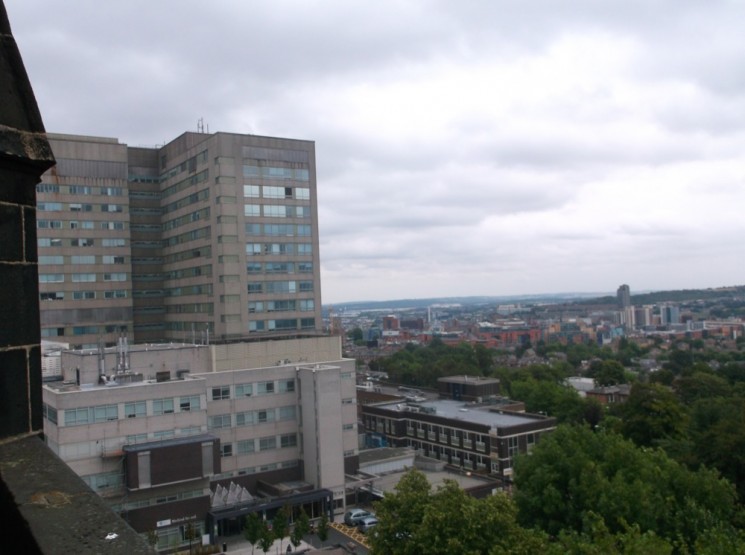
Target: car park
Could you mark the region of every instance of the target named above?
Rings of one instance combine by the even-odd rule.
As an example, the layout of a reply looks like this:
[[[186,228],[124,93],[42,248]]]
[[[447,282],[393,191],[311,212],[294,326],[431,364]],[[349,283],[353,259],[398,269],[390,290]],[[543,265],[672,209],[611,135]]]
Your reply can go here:
[[[376,516],[372,513],[363,509],[350,509],[345,513],[344,518],[344,522],[349,526],[356,526],[363,518],[368,517],[374,517]]]

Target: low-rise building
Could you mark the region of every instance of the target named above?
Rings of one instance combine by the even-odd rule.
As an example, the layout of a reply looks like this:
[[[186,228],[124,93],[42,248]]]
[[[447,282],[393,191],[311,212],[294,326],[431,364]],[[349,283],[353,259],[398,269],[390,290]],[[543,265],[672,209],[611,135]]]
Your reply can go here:
[[[43,385],[44,431],[48,445],[141,533],[157,531],[160,548],[174,548],[186,542],[188,526],[213,538],[240,532],[243,516],[258,510],[269,516],[284,504],[302,504],[315,518],[342,503],[345,473],[353,473],[358,466],[356,394],[354,374],[355,361],[342,358],[339,336],[213,345],[157,344],[62,352],[62,380]]]
[[[419,454],[437,459],[470,471],[481,472],[508,479],[511,475],[515,454],[529,452],[543,434],[552,431],[556,425],[556,420],[549,417],[505,410],[500,406],[488,404],[467,403],[451,400],[435,400],[417,403],[389,401],[365,405],[361,408],[365,434],[384,439],[384,445],[396,447],[408,446],[414,448]]]

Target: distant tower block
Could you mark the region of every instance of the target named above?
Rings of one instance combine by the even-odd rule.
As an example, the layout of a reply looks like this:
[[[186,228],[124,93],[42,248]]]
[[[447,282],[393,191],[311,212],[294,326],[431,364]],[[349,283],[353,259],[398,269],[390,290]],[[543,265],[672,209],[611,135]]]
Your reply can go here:
[[[625,308],[631,306],[630,293],[630,289],[628,284],[624,284],[618,287],[617,294],[617,300],[619,308]]]

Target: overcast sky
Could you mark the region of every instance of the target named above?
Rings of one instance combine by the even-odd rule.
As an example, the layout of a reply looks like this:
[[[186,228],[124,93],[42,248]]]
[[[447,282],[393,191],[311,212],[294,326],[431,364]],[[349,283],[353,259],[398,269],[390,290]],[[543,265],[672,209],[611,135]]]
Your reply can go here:
[[[745,284],[745,2],[708,0],[590,0],[312,1],[5,0],[6,8],[48,131],[115,137],[130,145],[153,145],[169,141],[203,120],[210,130],[309,139],[316,142],[323,303],[443,296],[500,295],[582,291],[613,292],[623,282],[636,291]]]

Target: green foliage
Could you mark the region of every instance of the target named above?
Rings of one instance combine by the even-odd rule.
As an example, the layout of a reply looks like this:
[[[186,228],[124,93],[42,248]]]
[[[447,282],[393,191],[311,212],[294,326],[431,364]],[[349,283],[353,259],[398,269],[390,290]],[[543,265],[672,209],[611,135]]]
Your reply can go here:
[[[673,383],[673,387],[679,398],[685,404],[691,404],[697,400],[715,397],[724,397],[729,396],[731,389],[726,379],[720,377],[706,372],[698,371],[688,376],[680,377]]]
[[[259,545],[262,549],[265,552],[269,551],[275,540],[275,535],[272,529],[271,529],[264,523],[261,531],[261,535],[259,539]]]
[[[244,536],[249,543],[253,546],[258,543],[262,536],[266,527],[266,525],[264,521],[258,513],[251,513],[246,516],[244,526],[243,528]]]
[[[582,422],[585,414],[586,403],[573,388],[550,381],[540,381],[532,378],[528,378],[520,381],[513,381],[510,387],[510,395],[513,399],[523,401],[528,412],[539,413],[544,413],[550,416],[556,417],[558,422],[562,423],[569,422]]]
[[[357,327],[355,327],[347,333],[347,337],[352,341],[356,343],[362,341],[363,341],[363,332],[361,328]]]
[[[729,533],[733,531],[731,523],[736,514],[734,487],[715,472],[705,469],[693,472],[670,458],[660,449],[640,448],[617,434],[603,431],[595,432],[584,426],[559,426],[555,432],[543,438],[529,456],[518,457],[515,468],[516,500],[521,524],[536,527],[552,535],[589,534],[590,539],[598,533],[587,522],[601,523],[613,535],[626,534],[636,529],[646,542],[655,540],[646,533],[651,533],[674,545],[690,548],[703,538],[706,531],[718,527]]]
[[[615,360],[598,361],[591,366],[587,376],[594,379],[598,386],[607,386],[628,383],[628,379],[626,371],[623,365],[619,362]]]
[[[477,345],[473,347],[466,342],[453,347],[446,345],[438,338],[434,338],[428,346],[417,346],[409,344],[405,348],[390,356],[377,361],[378,370],[387,372],[391,381],[410,385],[426,387],[436,387],[438,378],[451,375],[484,375],[491,371],[492,365],[492,352],[482,345]]]
[[[286,504],[276,513],[272,522],[272,533],[275,539],[280,540],[279,548],[281,549],[283,539],[289,535],[289,527],[290,513],[291,509]]]
[[[689,436],[692,443],[690,453],[697,464],[704,464],[717,469],[736,486],[741,501],[745,500],[745,396],[736,396],[729,398],[718,397],[701,400],[692,405]]]
[[[325,542],[328,538],[329,528],[329,520],[325,511],[320,518],[319,523],[317,527],[317,534],[321,542]]]
[[[622,432],[625,436],[641,446],[655,446],[659,441],[683,436],[686,423],[686,411],[673,393],[663,386],[655,384],[643,384],[637,383],[632,386],[628,400],[621,408],[621,415],[623,420]]]
[[[517,524],[515,505],[507,496],[501,494],[482,499],[476,499],[468,495],[453,481],[446,481],[443,487],[434,492],[421,472],[412,469],[403,477],[393,494],[388,494],[375,506],[379,523],[371,537],[371,553],[390,555],[418,555],[424,553],[435,555],[523,554],[543,552],[547,541],[546,537],[542,534],[524,529]]]
[[[563,530],[560,534],[557,541],[551,548],[550,553],[562,554],[569,553],[587,555],[619,555],[623,554],[634,555],[648,554],[663,555],[670,555],[673,551],[673,545],[668,541],[658,536],[652,531],[642,533],[637,525],[631,526],[626,526],[624,530],[615,534],[611,533],[602,517],[593,511],[588,511],[581,533],[571,530]]]
[[[298,517],[296,518],[294,527],[290,535],[291,544],[296,548],[300,545],[303,537],[310,532],[310,521],[308,515],[301,507]]]

